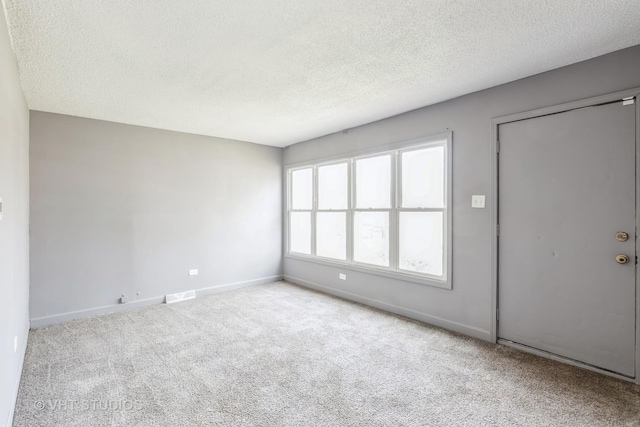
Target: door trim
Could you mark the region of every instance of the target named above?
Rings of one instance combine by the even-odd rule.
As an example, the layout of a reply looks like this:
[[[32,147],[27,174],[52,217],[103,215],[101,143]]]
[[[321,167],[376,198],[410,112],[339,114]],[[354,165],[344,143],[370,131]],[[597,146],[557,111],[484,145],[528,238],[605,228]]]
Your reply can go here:
[[[491,291],[490,342],[498,343],[497,329],[498,289],[498,200],[499,195],[498,182],[498,127],[502,124],[554,114],[610,102],[630,97],[635,97],[636,127],[635,131],[636,149],[636,237],[640,230],[640,118],[640,87],[634,88],[538,109],[498,117],[491,120],[491,138],[490,142],[491,174],[490,208],[491,226]],[[606,370],[555,355],[516,344],[510,346],[526,351],[611,376],[640,384],[640,282],[637,265],[636,268],[636,301],[635,378],[620,376]],[[635,246],[636,254],[640,254],[639,247],[640,239],[636,238]],[[501,344],[506,344],[503,340],[499,340]]]

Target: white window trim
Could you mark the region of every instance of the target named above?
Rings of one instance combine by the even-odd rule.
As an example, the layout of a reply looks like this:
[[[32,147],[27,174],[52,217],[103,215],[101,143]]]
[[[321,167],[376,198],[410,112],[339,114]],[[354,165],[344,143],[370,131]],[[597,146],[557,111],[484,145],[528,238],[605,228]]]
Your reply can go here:
[[[284,258],[294,259],[396,279],[446,289],[452,289],[452,161],[452,131],[441,133],[372,149],[354,152],[339,156],[285,165],[285,180],[286,196],[284,202],[284,210],[286,214]],[[382,211],[389,212],[389,226],[390,240],[389,247],[390,267],[378,266],[353,261],[353,221],[355,211],[366,211],[366,209],[355,209],[355,160],[382,155],[392,153],[391,178],[391,209],[371,209],[371,211]],[[316,215],[318,211],[318,190],[317,167],[343,162],[348,162],[349,172],[348,177],[349,195],[346,224],[346,245],[347,255],[345,261],[316,256]],[[444,257],[443,278],[398,269],[398,254],[399,212],[408,211],[431,211],[445,211],[443,245]],[[421,209],[401,208],[399,191],[396,191],[401,180],[398,162],[401,152],[439,145],[445,148],[445,208]],[[293,171],[313,167],[313,202],[311,214],[311,255],[290,252],[290,216],[291,190],[291,175]],[[335,212],[344,212],[344,210],[335,210]]]

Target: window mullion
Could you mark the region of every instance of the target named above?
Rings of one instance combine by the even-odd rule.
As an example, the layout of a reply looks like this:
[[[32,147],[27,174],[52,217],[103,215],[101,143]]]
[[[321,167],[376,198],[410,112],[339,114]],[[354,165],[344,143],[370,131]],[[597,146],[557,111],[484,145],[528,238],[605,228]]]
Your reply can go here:
[[[349,176],[349,188],[350,192],[349,203],[349,215],[348,250],[348,257],[347,261],[352,265],[354,262],[354,244],[355,232],[354,228],[355,224],[356,200],[357,196],[356,181],[356,163],[354,159],[350,159]]]
[[[347,243],[346,241],[347,251],[346,262],[353,264],[353,256],[354,220],[353,215],[355,204],[355,185],[354,160],[350,159],[348,163],[348,195],[346,227],[347,227],[346,233]]]
[[[400,193],[399,186],[400,181],[398,175],[399,175],[398,160],[398,151],[395,151],[392,156],[391,175],[391,208],[389,216],[389,239],[390,269],[397,271],[398,269],[399,247],[399,228],[398,224],[399,220],[398,213],[398,206]]]
[[[316,257],[316,224],[317,220],[316,218],[317,214],[318,194],[318,189],[317,168],[315,165],[313,168],[312,200],[311,223],[311,255]]]

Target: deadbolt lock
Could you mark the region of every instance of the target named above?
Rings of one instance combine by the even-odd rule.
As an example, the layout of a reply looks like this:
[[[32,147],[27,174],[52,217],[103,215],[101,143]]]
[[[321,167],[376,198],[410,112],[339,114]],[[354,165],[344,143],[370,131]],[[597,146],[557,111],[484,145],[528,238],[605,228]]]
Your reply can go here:
[[[616,262],[620,264],[625,264],[629,262],[629,256],[620,254],[616,256]]]
[[[616,236],[616,240],[623,242],[627,241],[629,238],[629,237],[628,233],[624,232],[617,232],[615,238]]]

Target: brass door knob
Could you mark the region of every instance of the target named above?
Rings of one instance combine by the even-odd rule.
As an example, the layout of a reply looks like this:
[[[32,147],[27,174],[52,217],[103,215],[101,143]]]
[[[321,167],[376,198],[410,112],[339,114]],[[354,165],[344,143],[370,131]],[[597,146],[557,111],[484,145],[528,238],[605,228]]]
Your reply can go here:
[[[620,254],[616,256],[616,262],[620,264],[625,264],[629,262],[629,257],[626,255]]]
[[[617,241],[623,242],[627,241],[629,238],[629,237],[628,233],[624,232],[617,232],[615,236]]]

